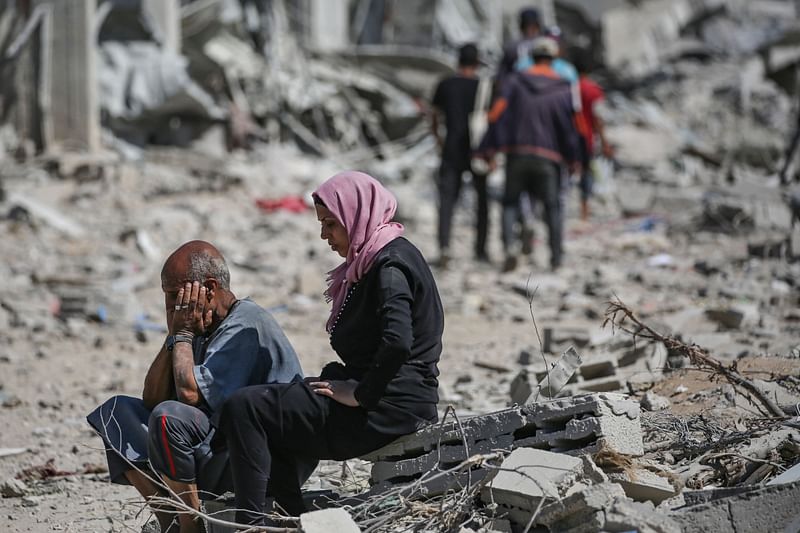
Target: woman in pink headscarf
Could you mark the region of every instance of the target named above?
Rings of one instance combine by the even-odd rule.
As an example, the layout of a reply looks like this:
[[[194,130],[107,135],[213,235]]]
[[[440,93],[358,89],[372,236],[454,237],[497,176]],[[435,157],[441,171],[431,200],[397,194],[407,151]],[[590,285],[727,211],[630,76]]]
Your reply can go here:
[[[274,495],[283,508],[295,515],[304,511],[299,488],[319,459],[341,460],[363,455],[437,420],[438,360],[442,350],[443,310],[433,276],[422,254],[403,236],[403,226],[392,221],[397,207],[396,198],[375,179],[361,172],[346,171],[329,178],[313,194],[322,237],[345,261],[329,273],[326,297],[333,304],[326,325],[331,345],[342,361],[327,364],[319,377],[306,378],[305,382],[250,387],[237,392],[225,403],[219,424],[230,451],[238,521],[250,524],[261,524],[265,490]]]

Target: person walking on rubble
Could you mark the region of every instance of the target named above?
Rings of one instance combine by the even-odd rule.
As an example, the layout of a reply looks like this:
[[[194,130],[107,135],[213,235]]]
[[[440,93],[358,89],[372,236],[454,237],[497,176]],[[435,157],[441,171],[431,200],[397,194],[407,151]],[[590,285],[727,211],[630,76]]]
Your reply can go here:
[[[512,74],[528,70],[534,64],[530,53],[533,42],[542,35],[542,25],[539,12],[535,7],[527,7],[520,10],[518,16],[518,25],[521,37],[504,44],[503,53],[496,76],[494,100],[500,95],[504,84]],[[533,250],[533,231],[532,227],[535,207],[532,200],[526,192],[522,192],[520,196],[519,223],[518,237],[522,246],[521,250],[524,255],[530,255]]]
[[[302,370],[294,350],[279,326],[268,312],[249,299],[237,299],[230,289],[230,275],[225,260],[217,249],[207,242],[191,241],[181,246],[166,259],[161,275],[169,334],[145,376],[142,399],[114,395],[86,418],[104,441],[112,484],[132,484],[144,498],[169,495],[159,478],[189,506],[199,510],[198,489],[220,495],[231,488],[226,454],[210,447],[215,431],[211,422],[225,400],[239,388],[260,383],[302,381]],[[175,514],[162,507],[155,509],[162,532],[189,533],[203,530],[190,513]]]
[[[479,80],[477,73],[479,58],[477,47],[472,43],[460,47],[457,73],[441,81],[436,87],[432,101],[431,128],[441,152],[441,163],[438,176],[439,204],[438,239],[440,254],[438,265],[442,268],[447,268],[450,258],[450,243],[453,214],[463,183],[465,172],[470,172],[472,184],[476,193],[476,234],[474,252],[476,261],[489,262],[486,246],[488,227],[487,175],[471,166],[472,147],[481,139],[471,139],[470,122],[471,113],[476,112],[476,104],[481,107],[489,104],[481,101],[484,92],[488,101],[489,79]],[[439,130],[439,114],[444,116],[446,134],[443,142]]]
[[[515,270],[518,261],[514,244],[514,225],[519,220],[520,196],[524,190],[543,204],[549,236],[550,254],[550,265],[553,270],[560,268],[562,260],[562,227],[559,197],[562,165],[568,165],[574,173],[580,170],[579,136],[574,121],[574,107],[569,83],[558,76],[550,66],[558,51],[558,45],[550,38],[543,37],[535,40],[530,50],[534,65],[524,72],[512,74],[505,83],[489,114],[490,127],[477,153],[491,162],[497,151],[506,153],[506,182],[503,198],[502,237],[505,256],[503,271]]]
[[[581,160],[582,172],[580,181],[581,203],[581,219],[587,221],[590,215],[589,200],[592,194],[594,182],[594,177],[592,173],[592,162],[595,157],[595,135],[600,142],[601,154],[605,157],[611,159],[614,154],[613,148],[606,137],[604,123],[600,115],[596,112],[596,108],[605,98],[605,94],[601,86],[590,78],[590,58],[587,50],[579,50],[575,58],[575,66],[579,75],[579,87],[581,102],[582,123],[584,127],[581,131]]]
[[[503,50],[503,54],[498,69],[496,79],[496,86],[499,93],[503,84],[511,74],[528,70],[534,64],[530,53],[534,41],[543,34],[539,11],[531,6],[520,10],[518,17],[518,23],[521,37],[505,44]]]
[[[255,386],[239,390],[223,405],[220,430],[230,450],[238,523],[261,525],[264,521],[264,491],[270,486],[280,506],[295,517],[305,511],[298,479],[292,466],[298,461],[313,463],[320,459],[342,460],[363,455],[437,420],[438,361],[441,353],[444,316],[439,294],[430,269],[418,249],[402,236],[404,226],[392,221],[397,205],[395,197],[375,179],[361,172],[346,171],[329,178],[313,194],[317,218],[322,226],[320,235],[344,261],[329,273],[326,297],[332,304],[326,327],[332,348],[343,361],[327,363],[319,377],[306,378],[305,382]]]

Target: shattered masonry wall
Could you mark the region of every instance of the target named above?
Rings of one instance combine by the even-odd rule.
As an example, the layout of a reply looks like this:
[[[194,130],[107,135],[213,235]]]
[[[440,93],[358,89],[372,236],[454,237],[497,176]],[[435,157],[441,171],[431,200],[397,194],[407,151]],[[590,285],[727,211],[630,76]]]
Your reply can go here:
[[[578,396],[519,407],[467,419],[461,422],[462,433],[457,422],[432,425],[414,434],[400,438],[387,446],[361,458],[374,462],[371,477],[373,483],[403,482],[429,471],[438,464],[443,468],[452,467],[471,456],[493,450],[530,447],[573,455],[592,453],[604,449],[623,454],[638,456],[643,454],[642,436],[638,404],[620,394],[607,393]]]

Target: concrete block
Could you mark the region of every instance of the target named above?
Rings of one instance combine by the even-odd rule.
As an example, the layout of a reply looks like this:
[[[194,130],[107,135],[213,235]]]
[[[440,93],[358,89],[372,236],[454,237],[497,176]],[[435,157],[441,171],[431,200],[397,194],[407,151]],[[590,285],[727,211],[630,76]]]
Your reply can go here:
[[[528,369],[522,369],[514,378],[510,385],[510,398],[513,404],[522,405],[533,392],[533,388],[537,385],[538,381],[535,373]]]
[[[339,533],[360,533],[360,529],[349,514],[344,509],[338,508],[331,508],[305,513],[300,516],[300,522],[301,528],[304,533],[328,533],[332,531]]]
[[[647,391],[640,401],[640,404],[643,410],[648,411],[659,411],[669,408],[671,404],[670,400],[651,391]]]
[[[579,459],[566,455],[528,448],[518,448],[503,461],[501,468],[481,491],[481,498],[486,503],[496,503],[531,511],[535,510],[542,500],[558,499],[567,486],[575,482],[581,475],[584,463]]]
[[[681,533],[681,527],[672,519],[665,514],[657,511],[651,503],[643,503],[624,500],[616,500],[610,508],[605,510],[603,529],[607,531],[633,531],[659,533]]]
[[[8,478],[0,484],[0,495],[4,498],[10,498],[21,497],[25,495],[27,491],[27,486],[23,481],[13,478]]]
[[[460,426],[465,430],[462,436],[458,423],[453,422],[445,424],[432,424],[412,434],[401,437],[384,447],[361,457],[361,459],[369,461],[392,460],[401,459],[408,454],[418,454],[430,451],[440,444],[456,444],[462,442],[464,438],[474,441],[480,439],[487,439],[514,432],[525,424],[525,419],[520,408],[514,408],[484,415],[477,416],[463,420]]]
[[[388,490],[404,486],[397,494],[400,497],[411,499],[420,497],[428,498],[438,496],[452,490],[474,485],[482,482],[490,472],[485,469],[478,468],[468,471],[451,473],[428,480],[422,478],[407,480],[391,480],[378,483],[372,486],[363,496],[367,498],[383,494]]]
[[[414,434],[402,437],[383,448],[361,457],[373,462],[372,481],[381,486],[411,481],[439,465],[450,466],[465,459],[467,454],[463,447],[464,440],[468,443],[470,455],[500,449],[534,448],[576,456],[608,450],[623,454],[636,456],[644,454],[638,403],[619,394],[592,394],[547,401],[465,419],[461,424],[463,434],[456,423],[431,425]],[[447,490],[449,481],[438,484],[429,490],[442,491]]]
[[[800,498],[800,482],[775,485],[753,489],[741,494],[699,505],[684,508],[670,513],[670,517],[680,525],[685,533],[706,533],[710,531],[798,531],[797,527],[800,513],[797,503]]]
[[[620,484],[628,497],[638,502],[650,501],[657,505],[663,501],[675,495],[678,492],[668,480],[648,470],[641,469],[637,469],[632,472],[609,473],[608,476],[611,481]]]
[[[374,463],[371,472],[371,479],[374,483],[388,480],[399,477],[407,477],[419,475],[432,469],[439,465],[445,467],[452,466],[465,460],[472,455],[488,453],[494,450],[503,449],[510,450],[513,444],[513,435],[506,435],[471,443],[467,449],[462,445],[447,445],[418,457],[393,461],[379,461]]]
[[[758,304],[740,304],[729,307],[706,309],[706,316],[711,320],[717,323],[724,328],[729,329],[739,329],[744,323],[754,323],[758,321],[759,315]]]
[[[616,499],[625,499],[625,494],[621,486],[615,483],[602,483],[587,487],[586,489],[543,507],[539,513],[536,522],[555,531],[571,530],[583,526],[590,526],[590,529],[576,529],[580,531],[598,531],[602,528],[604,523],[603,510],[610,507]],[[599,524],[593,523],[599,520]]]
[[[589,392],[614,392],[625,388],[626,382],[618,376],[612,376],[610,377],[605,377],[584,381],[580,381],[564,389],[564,391],[573,394],[577,394]]]
[[[575,423],[571,434],[565,434],[566,438],[571,439],[591,426],[597,438],[603,437],[605,446],[618,453],[640,456],[644,453],[638,403],[620,394],[606,393],[579,396],[526,406],[523,408],[528,418],[537,428],[544,429],[562,430],[570,419],[592,417],[598,422],[590,422],[580,425]]]
[[[612,377],[616,375],[617,367],[617,362],[616,358],[610,357],[598,358],[583,363],[580,367],[579,371],[581,378],[586,381],[602,378]]]

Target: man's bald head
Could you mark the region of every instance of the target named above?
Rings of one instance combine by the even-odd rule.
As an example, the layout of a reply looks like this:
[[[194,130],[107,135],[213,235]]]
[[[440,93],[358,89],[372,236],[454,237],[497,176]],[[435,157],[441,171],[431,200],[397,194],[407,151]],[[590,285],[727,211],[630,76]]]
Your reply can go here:
[[[185,243],[172,253],[166,260],[161,273],[162,286],[165,290],[174,289],[186,281],[198,281],[202,283],[209,279],[215,279],[220,289],[229,290],[230,286],[230,274],[224,258],[220,252],[212,245],[204,241],[196,240]]]

